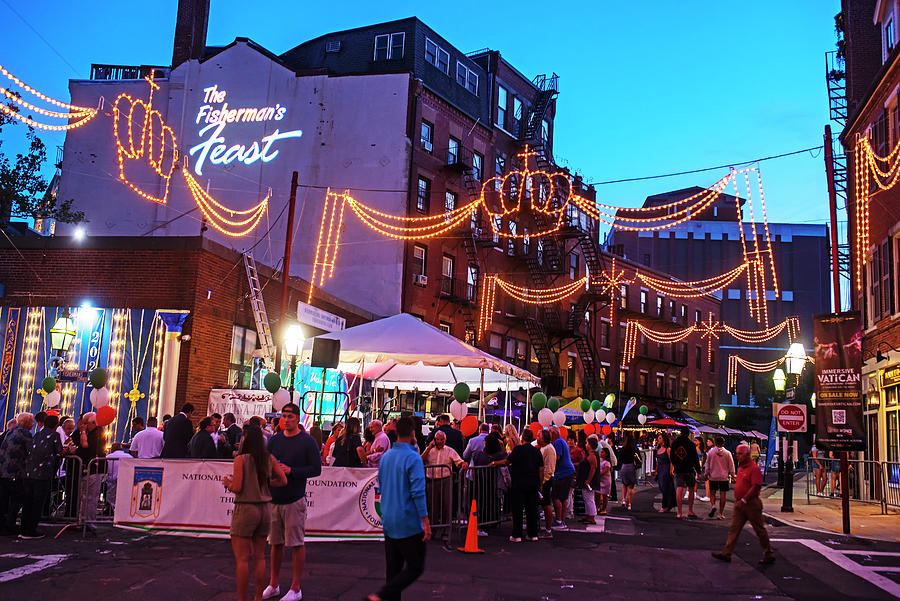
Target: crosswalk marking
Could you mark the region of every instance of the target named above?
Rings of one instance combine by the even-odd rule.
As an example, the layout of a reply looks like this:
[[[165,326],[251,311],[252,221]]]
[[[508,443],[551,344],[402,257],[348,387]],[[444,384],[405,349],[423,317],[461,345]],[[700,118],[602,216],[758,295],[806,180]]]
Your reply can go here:
[[[895,556],[900,557],[900,553],[880,552],[873,552],[858,550],[842,550],[829,547],[817,541],[809,539],[772,539],[772,543],[794,543],[801,544],[818,553],[836,565],[849,572],[862,578],[892,595],[900,599],[900,584],[885,576],[881,575],[877,572],[898,572],[900,568],[872,566],[863,566],[847,556],[857,554]]]
[[[41,555],[15,554],[0,554],[0,559],[31,559],[36,561],[0,573],[0,583],[7,582],[48,568],[58,564],[69,557],[69,555],[63,554]]]

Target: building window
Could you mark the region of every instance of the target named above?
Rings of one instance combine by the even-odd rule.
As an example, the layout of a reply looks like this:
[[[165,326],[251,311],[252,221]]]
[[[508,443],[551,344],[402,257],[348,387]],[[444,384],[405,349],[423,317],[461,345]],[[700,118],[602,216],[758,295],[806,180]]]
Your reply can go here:
[[[434,66],[447,75],[449,74],[449,53],[441,48],[431,40],[426,37],[425,46],[425,57],[426,61]]]
[[[568,355],[567,372],[567,386],[572,387],[576,387],[576,370],[575,363],[576,355],[570,354]]]
[[[457,61],[457,83],[465,88],[472,93],[476,95],[478,94],[478,74],[469,68],[460,61]]]
[[[672,322],[674,322],[677,320],[676,303],[674,300],[670,300],[669,303],[669,311]]]
[[[494,182],[496,190],[500,191],[502,187],[502,178],[505,172],[506,163],[506,159],[503,154],[498,152],[495,158],[495,178],[496,178]]]
[[[257,334],[255,330],[236,325],[234,324],[232,338],[228,377],[228,386],[246,389],[250,389],[253,367],[253,353],[256,349],[257,343]]]
[[[495,125],[501,128],[505,129],[506,125],[506,119],[508,99],[508,92],[506,88],[502,86],[498,86],[497,105],[497,111]]]
[[[424,246],[418,244],[414,246],[413,253],[413,266],[412,271],[414,275],[426,275],[426,270],[427,248]]]
[[[451,165],[459,163],[459,151],[460,141],[450,135],[448,145],[448,158],[447,163]]]
[[[550,122],[545,119],[542,120],[541,135],[541,140],[545,142],[550,142]]]
[[[601,321],[600,324],[600,344],[601,348],[606,349],[610,349],[610,331],[611,327],[609,322]]]
[[[885,59],[893,51],[895,44],[895,38],[893,22],[893,18],[891,17],[886,22],[884,26]]]
[[[695,350],[695,366],[698,370],[702,368],[702,347],[696,345]]]
[[[709,356],[709,371],[711,372],[715,372],[715,358],[716,354],[714,353],[710,353]]]
[[[627,309],[628,303],[628,286],[623,284],[620,290],[620,307],[623,309]]]
[[[453,291],[454,265],[454,257],[446,254],[442,256],[442,277],[441,292],[446,295],[452,295]]]
[[[404,54],[405,32],[379,35],[375,36],[374,61],[384,60],[391,60],[402,59]]]
[[[472,171],[473,177],[475,181],[482,181],[483,177],[483,170],[484,158],[481,154],[477,152],[473,152],[473,157]]]
[[[681,317],[682,323],[687,323],[687,309],[686,305],[682,304],[680,308],[681,308]]]
[[[641,394],[648,395],[648,372],[644,371],[639,372],[639,390]]]
[[[677,381],[675,376],[669,376],[668,383],[667,396],[673,399],[677,398],[678,392],[677,385]]]
[[[657,317],[662,318],[663,316],[663,305],[664,301],[662,296],[657,296]]]
[[[465,329],[464,341],[469,344],[474,346],[476,343],[475,328],[471,326],[466,326]]]
[[[695,382],[694,397],[694,401],[695,407],[701,407],[702,405],[701,386],[701,382]]]
[[[433,147],[434,125],[423,119],[421,123],[421,145],[424,150],[429,153],[433,153]]]
[[[646,291],[641,291],[640,296],[640,312],[646,314],[648,311],[647,300],[648,302],[648,295]]]
[[[643,254],[643,264],[647,266],[650,266],[651,262],[651,256],[652,255],[644,253],[646,254]]]
[[[621,392],[625,392],[627,387],[627,383],[628,369],[619,369],[619,389]]]
[[[451,328],[451,324],[447,322],[443,321],[440,321],[439,325],[439,329],[443,331],[448,334],[452,334]]]
[[[507,254],[510,256],[514,256],[515,252],[515,243],[517,232],[517,225],[515,221],[510,220],[508,223],[508,229],[510,237],[507,240]]]
[[[875,321],[888,316],[894,312],[893,286],[893,275],[892,246],[891,241],[887,240],[880,245],[875,247],[872,257],[871,275],[872,289],[871,287],[873,316]]]
[[[429,205],[431,181],[426,178],[420,176],[418,180],[416,206],[417,211],[421,213],[427,213]]]
[[[500,335],[493,333],[491,333],[489,337],[489,349],[492,354],[499,355],[502,351],[502,339]]]
[[[570,253],[569,270],[569,275],[572,280],[578,280],[579,264],[579,256],[574,253]]]
[[[445,211],[450,212],[456,209],[457,205],[457,194],[449,190],[445,192]]]
[[[641,351],[642,355],[646,357],[649,356],[649,347],[647,338],[641,333],[640,341],[641,347]]]
[[[523,102],[517,97],[513,97],[513,133],[517,138],[521,132],[521,126],[523,114]]]
[[[471,302],[475,302],[477,294],[478,272],[477,266],[469,265],[467,271],[467,299]]]
[[[695,310],[695,322],[697,323],[701,323],[702,321],[702,312],[699,310]]]
[[[689,401],[688,400],[688,382],[687,378],[682,378],[681,383],[680,395],[680,399],[685,402]]]
[[[714,408],[716,404],[716,396],[715,391],[716,389],[714,385],[709,385],[709,398],[708,400],[710,408]]]
[[[682,341],[681,346],[681,353],[679,362],[685,365],[687,364],[688,344]]]
[[[666,396],[665,393],[665,389],[664,376],[658,373],[656,376],[656,387],[658,396],[662,397]]]

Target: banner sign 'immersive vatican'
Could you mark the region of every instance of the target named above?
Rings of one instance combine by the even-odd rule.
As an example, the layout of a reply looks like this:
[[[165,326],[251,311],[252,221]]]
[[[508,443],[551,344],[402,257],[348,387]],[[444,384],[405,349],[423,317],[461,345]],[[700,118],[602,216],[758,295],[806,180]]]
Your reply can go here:
[[[119,463],[116,480],[117,491],[114,518],[116,526],[160,533],[200,537],[227,538],[234,508],[234,494],[223,489],[222,478],[233,473],[232,461],[168,460],[121,459]],[[321,476],[307,481],[306,493],[307,503],[306,540],[332,540],[382,539],[379,490],[376,469],[323,467]]]
[[[862,350],[862,332],[859,312],[814,315],[816,419],[816,443],[819,448],[834,451],[865,451],[865,432],[863,418],[863,401],[861,385]]]

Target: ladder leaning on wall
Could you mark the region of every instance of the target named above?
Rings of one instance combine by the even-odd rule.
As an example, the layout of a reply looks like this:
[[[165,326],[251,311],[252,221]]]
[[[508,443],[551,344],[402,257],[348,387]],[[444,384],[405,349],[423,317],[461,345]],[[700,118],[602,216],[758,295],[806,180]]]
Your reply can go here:
[[[255,261],[251,255],[244,254],[243,259],[248,279],[250,292],[249,297],[250,303],[253,313],[259,340],[262,358],[266,368],[270,372],[275,370],[274,358],[276,349],[271,332],[263,298]]]

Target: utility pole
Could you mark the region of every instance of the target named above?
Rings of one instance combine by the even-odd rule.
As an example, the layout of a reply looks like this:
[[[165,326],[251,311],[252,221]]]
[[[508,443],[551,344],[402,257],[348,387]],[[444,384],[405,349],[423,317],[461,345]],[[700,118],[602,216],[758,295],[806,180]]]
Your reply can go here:
[[[281,357],[284,339],[289,287],[290,260],[292,249],[296,195],[298,184],[298,172],[294,171],[292,175],[288,213],[283,261],[283,280],[279,322],[278,323],[278,337],[276,341],[275,369],[280,373],[281,369]],[[291,390],[293,390],[293,382],[294,374],[292,369],[291,374]]]

